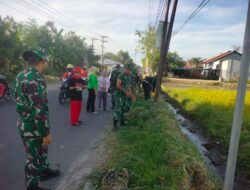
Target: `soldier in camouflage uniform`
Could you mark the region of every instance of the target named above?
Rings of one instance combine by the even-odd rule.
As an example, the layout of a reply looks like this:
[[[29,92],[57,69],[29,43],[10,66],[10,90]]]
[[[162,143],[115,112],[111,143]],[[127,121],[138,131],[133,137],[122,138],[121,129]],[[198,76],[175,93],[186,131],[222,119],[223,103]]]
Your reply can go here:
[[[39,182],[54,177],[58,176],[61,172],[58,170],[53,170],[49,168],[49,164],[47,156],[48,152],[48,146],[50,143],[52,138],[50,134],[49,116],[48,103],[46,91],[46,83],[41,73],[43,72],[48,63],[47,57],[43,49],[39,48],[35,48],[24,52],[23,57],[30,65],[24,70],[17,75],[14,87],[15,100],[16,104],[16,109],[19,115],[17,123],[20,135],[23,141],[24,146],[26,151],[27,159],[25,167],[25,183],[28,190],[45,190],[47,189],[38,186]]]
[[[120,64],[117,64],[115,70],[112,71],[110,79],[110,90],[112,101],[112,109],[116,108],[115,107],[115,96],[114,96],[116,89],[116,85],[117,79],[120,73],[121,73],[120,70]]]
[[[132,84],[131,75],[131,71],[133,67],[132,64],[126,64],[125,67],[124,73],[122,73],[118,76],[117,83],[117,89],[115,92],[115,111],[113,121],[113,129],[117,129],[117,124],[119,120],[120,122],[121,127],[122,126],[126,125],[126,120],[125,122],[124,114],[128,112],[132,103],[132,101],[135,101],[136,99],[135,95],[133,93],[131,88]]]

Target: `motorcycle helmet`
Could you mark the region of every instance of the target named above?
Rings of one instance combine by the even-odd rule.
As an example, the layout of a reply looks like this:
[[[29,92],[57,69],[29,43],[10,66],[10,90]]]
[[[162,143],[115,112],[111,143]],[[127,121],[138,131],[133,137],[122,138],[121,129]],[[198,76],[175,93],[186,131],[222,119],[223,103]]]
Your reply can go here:
[[[67,69],[73,69],[73,65],[72,64],[68,64],[67,67]]]

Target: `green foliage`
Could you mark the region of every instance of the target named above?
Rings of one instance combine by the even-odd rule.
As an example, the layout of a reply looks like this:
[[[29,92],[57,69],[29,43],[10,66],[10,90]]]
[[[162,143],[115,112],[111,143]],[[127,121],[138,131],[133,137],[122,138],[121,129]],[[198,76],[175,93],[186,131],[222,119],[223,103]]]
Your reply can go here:
[[[145,55],[145,57],[143,59],[143,66],[145,67],[147,63],[150,67],[151,67],[152,71],[156,71],[157,67],[158,62],[159,64],[160,56],[160,52],[155,46],[155,39],[156,31],[154,27],[150,26],[149,25],[148,30],[144,31],[139,31],[137,30],[135,34],[139,37],[139,48]]]
[[[160,59],[160,50],[155,47],[156,30],[153,26],[149,26],[147,30],[145,31],[136,31],[135,35],[139,37],[139,48],[141,51],[141,52],[145,54],[145,57],[143,59],[143,64],[144,68],[147,64],[150,68],[151,66],[152,71],[156,71],[157,69],[157,64],[159,63]],[[182,58],[179,56],[177,52],[169,52],[167,56],[167,61],[169,68],[165,67],[166,71],[170,68],[179,68],[184,66],[184,62]]]
[[[178,52],[169,52],[167,56],[167,57],[169,68],[173,69],[176,68],[182,68],[184,66],[184,62],[182,58],[176,53]]]
[[[129,51],[123,51],[121,50],[116,54],[109,52],[105,53],[104,57],[108,59],[112,59],[111,60],[119,62],[125,64],[133,63],[133,59],[130,56],[128,52]]]
[[[163,101],[155,105],[154,102],[138,100],[132,107],[130,112],[127,116],[129,120],[129,127],[118,130],[114,140],[112,140],[113,145],[111,157],[105,169],[112,168],[118,169],[127,168],[130,174],[130,189],[160,190],[175,189],[191,189],[198,190],[203,189],[205,190],[218,189],[218,184],[214,178],[209,173],[202,159],[200,154],[194,145],[181,133],[177,123],[172,113],[167,108]]]
[[[201,67],[202,66],[202,62],[205,60],[200,57],[194,57],[192,58],[189,60],[188,60],[193,67]]]
[[[22,69],[26,66],[22,56],[23,51],[29,47],[36,46],[43,47],[47,51],[50,56],[50,61],[48,69],[46,74],[61,75],[65,70],[67,64],[79,65],[83,65],[83,63],[89,61],[90,65],[95,65],[96,67],[99,57],[100,56],[93,55],[92,49],[85,42],[85,38],[80,37],[76,33],[71,31],[63,34],[63,29],[58,31],[53,22],[49,21],[40,27],[35,20],[30,20],[25,23],[16,23],[12,17],[7,16],[6,18],[0,17],[0,73],[8,76],[12,78]]]

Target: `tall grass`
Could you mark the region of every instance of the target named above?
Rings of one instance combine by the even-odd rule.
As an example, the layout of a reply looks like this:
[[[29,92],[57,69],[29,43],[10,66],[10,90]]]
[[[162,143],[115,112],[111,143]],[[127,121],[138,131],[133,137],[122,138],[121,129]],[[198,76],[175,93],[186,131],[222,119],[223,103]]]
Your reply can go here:
[[[203,161],[200,154],[194,145],[182,134],[174,117],[166,107],[165,103],[163,102],[156,104],[139,100],[132,107],[131,111],[127,116],[129,120],[129,126],[118,130],[115,135],[115,139],[112,140],[111,147],[112,151],[110,160],[104,170],[108,170],[108,168],[114,168],[116,169],[127,168],[130,174],[130,185],[129,189],[158,190],[175,190],[183,189],[204,190],[219,189],[218,184],[214,177],[210,174]]]

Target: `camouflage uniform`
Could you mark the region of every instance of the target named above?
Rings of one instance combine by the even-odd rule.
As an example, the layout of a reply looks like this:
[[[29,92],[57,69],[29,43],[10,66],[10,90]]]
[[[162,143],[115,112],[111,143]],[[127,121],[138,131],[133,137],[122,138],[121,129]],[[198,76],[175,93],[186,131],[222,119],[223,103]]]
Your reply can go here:
[[[119,69],[116,68],[114,71],[112,71],[110,79],[110,90],[112,101],[112,108],[116,107],[115,106],[115,97],[116,85],[117,79],[120,74],[121,73]]]
[[[124,121],[124,113],[126,113],[128,112],[130,108],[132,103],[132,99],[130,97],[126,96],[125,91],[127,91],[130,89],[131,89],[132,80],[130,75],[125,75],[127,74],[123,73],[119,75],[118,79],[122,81],[122,85],[123,91],[122,91],[118,89],[115,92],[115,106],[114,119],[117,120]]]
[[[25,169],[25,182],[27,187],[35,185],[39,183],[40,179],[40,174],[47,169],[48,169],[49,165],[47,157],[48,150],[48,146],[43,146],[43,137],[46,137],[50,132],[48,105],[47,95],[46,90],[46,83],[43,77],[34,67],[29,67],[17,75],[14,88],[15,95],[16,107],[19,116],[18,119],[17,124],[19,131],[21,137],[26,150],[27,158]]]

